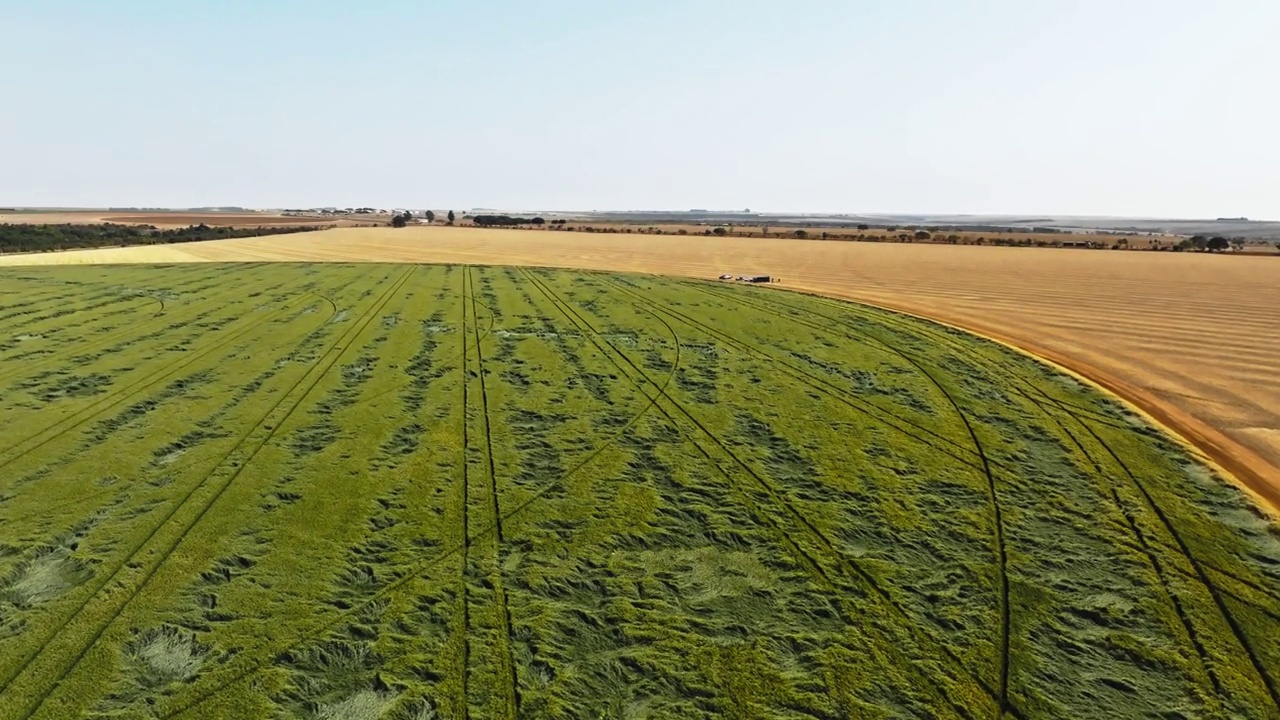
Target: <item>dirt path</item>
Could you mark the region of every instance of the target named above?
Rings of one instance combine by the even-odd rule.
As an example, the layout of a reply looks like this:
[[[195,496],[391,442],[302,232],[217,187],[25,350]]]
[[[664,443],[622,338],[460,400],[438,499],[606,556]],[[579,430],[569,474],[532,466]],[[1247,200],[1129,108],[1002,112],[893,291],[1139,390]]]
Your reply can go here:
[[[110,251],[83,251],[31,257],[0,257],[0,265],[45,262],[322,261],[439,262],[549,266],[712,278],[724,273],[780,276],[780,286],[859,301],[938,319],[1019,347],[1086,376],[1142,409],[1198,447],[1274,509],[1280,508],[1280,323],[1273,314],[1280,305],[1280,259],[1197,254],[837,242],[748,238],[435,228],[342,229],[315,233]]]

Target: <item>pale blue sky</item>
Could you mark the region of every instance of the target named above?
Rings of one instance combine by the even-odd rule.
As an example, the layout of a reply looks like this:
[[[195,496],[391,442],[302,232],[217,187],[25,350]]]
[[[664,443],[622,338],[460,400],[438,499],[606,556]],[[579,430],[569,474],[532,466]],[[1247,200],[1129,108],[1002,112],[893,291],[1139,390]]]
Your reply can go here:
[[[197,0],[143,1],[0,0],[0,206],[191,206],[231,204],[260,207],[339,205],[531,209],[748,208],[775,211],[1027,213],[1280,218],[1280,0],[883,0],[702,1],[376,2]]]

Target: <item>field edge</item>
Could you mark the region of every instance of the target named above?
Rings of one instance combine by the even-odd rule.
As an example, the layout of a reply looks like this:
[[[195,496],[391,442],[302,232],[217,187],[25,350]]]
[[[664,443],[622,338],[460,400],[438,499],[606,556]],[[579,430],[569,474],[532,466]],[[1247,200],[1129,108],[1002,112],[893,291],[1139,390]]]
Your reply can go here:
[[[1225,480],[1243,491],[1273,523],[1280,523],[1280,488],[1267,480],[1264,470],[1252,467],[1253,463],[1222,447],[1226,445],[1236,446],[1249,455],[1253,454],[1225,435],[1190,415],[1146,394],[1130,390],[1130,384],[1082,361],[1010,336],[943,318],[911,311],[888,304],[795,287],[775,286],[776,290],[862,305],[955,329],[989,341],[1047,365],[1084,383],[1138,415],[1173,440]]]

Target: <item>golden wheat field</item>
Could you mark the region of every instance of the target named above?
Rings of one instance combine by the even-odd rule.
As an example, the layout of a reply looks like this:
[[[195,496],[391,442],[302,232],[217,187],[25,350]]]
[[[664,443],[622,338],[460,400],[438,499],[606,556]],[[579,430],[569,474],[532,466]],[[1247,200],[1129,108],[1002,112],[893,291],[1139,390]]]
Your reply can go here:
[[[1075,371],[1128,400],[1202,450],[1275,509],[1280,503],[1280,331],[1273,311],[1280,303],[1280,259],[1199,254],[1101,251],[610,234],[433,227],[398,229],[341,229],[298,235],[185,244],[0,257],[0,264],[197,262],[204,261],[355,261],[496,264],[630,271],[706,278],[724,274],[769,274],[780,280],[774,286],[872,303],[945,321],[1006,342]]]

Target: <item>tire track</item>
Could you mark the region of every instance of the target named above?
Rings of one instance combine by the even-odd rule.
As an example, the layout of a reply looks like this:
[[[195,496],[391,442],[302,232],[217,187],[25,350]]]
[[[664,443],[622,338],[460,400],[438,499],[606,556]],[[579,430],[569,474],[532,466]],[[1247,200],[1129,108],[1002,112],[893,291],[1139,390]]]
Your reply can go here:
[[[808,292],[787,290],[787,291],[810,299],[824,306],[840,310],[848,310],[847,306],[866,307],[882,311],[887,319],[896,316],[923,321],[921,326],[912,326],[914,331],[929,325],[938,325],[944,329],[952,329],[952,326],[945,325],[926,317],[871,304],[855,301],[837,301],[829,297]],[[1053,398],[1039,388],[1019,378],[1019,381],[1058,404],[1069,408],[1098,422],[1120,430],[1130,430],[1131,427],[1118,422],[1116,418],[1102,414],[1095,410],[1058,398]],[[933,332],[933,336],[950,343],[955,347],[954,339],[944,332]],[[778,303],[795,309],[824,317],[808,308],[800,308],[784,303]],[[981,336],[959,328],[953,328],[968,335]],[[838,321],[847,326],[848,322]]]
[[[248,661],[246,667],[231,674],[229,678],[197,694],[194,698],[158,714],[161,720],[167,720],[184,715],[237,684],[244,681],[269,664],[283,661],[289,653],[307,641],[321,637],[361,611],[393,594],[455,556],[468,552],[471,543],[496,530],[496,525],[491,523],[478,529],[474,535],[464,535],[463,541],[407,569],[403,577],[389,583],[364,600],[320,623],[313,629],[296,635],[272,655]],[[655,398],[647,397],[645,405],[639,410],[607,440],[599,445],[563,474],[505,512],[501,518],[505,523],[521,516],[549,493],[593,463],[606,451],[625,435],[651,410],[659,407]],[[665,392],[672,383],[681,365],[678,339],[668,325],[677,355],[660,389]],[[464,357],[470,351],[464,331],[463,336]],[[490,329],[494,326],[491,312]]]
[[[1220,587],[1221,592],[1237,602],[1248,606],[1275,621],[1280,622],[1280,610],[1267,607],[1255,600],[1247,598],[1238,592],[1230,589]],[[1208,569],[1257,592],[1260,586],[1230,574],[1226,573],[1206,564]],[[1193,575],[1186,574],[1187,579],[1195,579]],[[1274,600],[1274,596],[1268,594],[1264,596]]]
[[[151,374],[106,395],[67,416],[5,448],[0,450],[0,468],[6,467],[22,456],[32,452],[75,430],[108,410],[118,406],[133,397],[161,383],[185,368],[221,350],[296,306],[304,298],[300,296],[261,318],[250,322],[216,342],[209,341],[203,348],[187,355]],[[50,432],[54,433],[31,445],[26,445]]]
[[[460,711],[462,720],[468,720],[470,713],[469,685],[471,628],[469,606],[469,578],[471,538],[469,532],[469,471],[468,453],[470,445],[468,427],[469,402],[468,393],[469,382],[466,299],[468,294],[469,272],[462,273],[462,304],[461,332],[462,356],[461,362],[462,374],[462,407],[461,418],[462,432],[461,455],[462,477],[461,488],[462,528],[461,566],[462,657],[460,667],[461,689]]]
[[[384,390],[362,398],[355,403],[352,407],[354,407],[369,403],[387,396],[401,391],[408,387],[413,383],[412,379],[395,385],[391,386]],[[490,312],[487,326],[480,334],[481,339],[487,338],[492,332],[496,322],[495,316],[492,314],[492,310],[483,302],[477,301],[479,305]],[[469,341],[466,346],[469,352],[471,345]]]
[[[1280,692],[1275,679],[1269,674],[1243,628],[1227,606],[1220,590],[1209,578],[1202,564],[1195,557],[1181,535],[1174,526],[1163,509],[1155,500],[1146,486],[1120,457],[1116,451],[1099,436],[1096,430],[1086,422],[1077,418],[1086,431],[1109,455],[1137,490],[1150,510],[1159,520],[1165,531],[1191,566],[1198,581],[1208,592],[1219,613],[1226,622],[1263,684],[1277,715],[1280,716]]]
[[[190,353],[172,363],[159,368],[154,372],[163,372],[175,367],[179,369],[201,358],[224,345],[233,341],[264,324],[272,321],[297,306],[299,302],[309,296],[328,299],[310,292],[302,292],[284,303],[281,307],[271,311],[259,319],[248,322],[242,328],[230,330],[231,337],[214,343],[208,343],[210,347]],[[85,408],[76,411],[73,416],[123,393],[131,393],[135,389],[156,382],[149,382],[151,375],[144,379],[110,392]],[[37,437],[68,418],[62,418],[56,423],[6,448],[0,450],[0,457],[26,442]],[[76,348],[72,352],[82,354],[84,348]],[[12,459],[0,462],[0,467],[7,465]],[[160,379],[170,376],[173,372],[166,372]],[[103,410],[119,404],[118,400]],[[199,313],[194,317],[203,317],[206,313]],[[112,340],[117,343],[122,342],[117,339]]]
[[[270,431],[265,439],[241,463],[231,465],[237,468],[191,522],[187,525],[161,558],[145,575],[140,583],[108,621],[100,626],[88,644],[82,648],[73,663],[62,671],[52,687],[40,699],[38,705],[22,717],[26,718],[36,713],[61,682],[80,662],[105,631],[146,586],[154,575],[191,530],[253,459],[270,441],[279,427],[283,424],[355,339],[371,321],[371,316],[342,349],[296,401],[279,422],[267,427]],[[182,499],[134,550],[94,592],[90,594],[65,624],[70,624],[96,596],[159,532],[170,520],[271,416],[299,386],[327,355],[333,351],[347,334],[343,334],[315,364],[299,378],[272,408],[222,458]],[[43,644],[18,670],[14,678],[21,674],[55,638],[50,636]],[[14,679],[10,677],[0,688],[0,696],[6,691]],[[331,319],[337,312],[336,304],[327,298],[323,298],[332,305]],[[384,306],[392,291],[388,291],[381,301]]]
[[[1156,516],[1193,571],[1193,577],[1207,592],[1261,679],[1275,707],[1280,711],[1274,679],[1270,677],[1244,632],[1221,597],[1222,590],[1213,583],[1149,491],[1115,449],[1101,437],[1089,421],[1073,410],[1071,405],[1063,402],[1024,380],[952,342],[947,342],[952,349],[965,352],[972,359],[1014,381],[1012,389],[1030,402],[1060,427],[1093,465],[1099,477],[1105,477],[1105,472],[1098,461],[1085,447],[1078,437],[1062,424],[1045,402],[1051,403],[1073,420],[1102,448],[1142,497],[1150,512]],[[1219,697],[1225,696],[1225,690],[1210,661],[1210,654],[1168,578],[1168,569],[1164,568],[1132,513],[1128,509],[1112,485],[1110,499],[1143,549],[1181,621],[1206,673]],[[1045,401],[1037,400],[1031,393],[1039,394]],[[1019,383],[1031,391],[1019,389]],[[1229,574],[1211,567],[1221,574]],[[1253,587],[1268,592],[1259,586]]]
[[[1012,620],[1008,574],[1008,557],[1002,506],[995,477],[987,454],[970,419],[952,393],[914,357],[900,350],[882,339],[864,331],[855,331],[864,343],[869,342],[909,363],[941,393],[963,424],[981,462],[992,512],[993,531],[997,561],[999,589],[999,611],[1001,619],[999,670],[999,702],[1002,714],[1010,707],[1008,696],[1009,680],[1011,670],[1010,643]],[[695,289],[717,298],[734,302],[739,305],[751,307],[797,323],[821,333],[829,332],[829,326],[805,321],[772,308],[749,303],[739,298],[730,297],[693,285]],[[706,331],[711,329],[709,325],[688,318]],[[684,314],[676,311],[668,311],[679,316]],[[829,323],[835,319],[823,316]]]
[[[762,358],[779,367],[786,373],[813,390],[827,396],[854,411],[890,428],[907,437],[927,445],[937,452],[943,454],[976,471],[982,471],[984,467],[981,456],[971,448],[960,442],[918,425],[912,420],[895,415],[892,411],[861,399],[844,388],[762,350],[756,346],[732,336],[717,328],[712,327],[674,309],[664,306],[655,306],[675,318],[748,353]],[[598,273],[591,273],[606,284],[631,296],[639,298],[648,305],[654,305],[629,285],[617,283],[612,277]],[[907,427],[911,427],[929,437],[923,437]],[[941,447],[933,441],[940,442],[948,447]],[[999,467],[999,463],[987,461],[992,465]]]
[[[1133,515],[1122,500],[1113,484],[1109,484],[1110,493],[1099,491],[1101,495],[1124,521],[1131,534],[1137,542],[1157,578],[1163,594],[1173,608],[1186,635],[1186,640],[1196,653],[1201,668],[1214,691],[1216,700],[1226,695],[1223,686],[1209,659],[1210,655],[1181,600],[1167,577],[1167,572]],[[1012,372],[1008,371],[942,334],[923,328],[911,328],[931,337],[955,352],[965,355],[979,366],[1003,375],[1008,382],[1005,386],[1028,401],[1035,407],[1066,436],[1092,466],[1099,481],[1108,476],[1099,461],[1075,433],[1071,431],[1057,414],[1030,393],[1018,386],[1030,388],[1032,392],[1040,394],[1083,427],[1086,427],[1083,420],[1056,399]],[[1218,702],[1217,713],[1224,712]],[[833,318],[834,323],[845,324]]]
[[[477,319],[474,278],[472,269],[467,267],[464,276],[470,286],[470,295],[477,362],[477,371],[481,393],[481,402],[490,500],[496,540],[494,561],[495,567],[493,578],[494,592],[499,605],[502,624],[499,648],[504,667],[504,699],[506,703],[506,718],[513,720],[519,717],[520,697],[515,664],[511,649],[511,614],[502,579],[501,549],[505,541],[496,477],[484,357]]]
[[[1194,577],[1208,593],[1265,687],[1273,705],[1280,712],[1280,704],[1275,681],[1267,672],[1246,634],[1221,597],[1221,591],[1209,578],[1167,516],[1146,487],[1110,444],[1105,441],[1088,420],[1041,389],[1000,368],[995,368],[1015,382],[1012,389],[1037,407],[1060,427],[1094,465],[1100,477],[1105,476],[1105,471],[1074,434],[1059,422],[1052,411],[1028,392],[1015,386],[1021,384],[1042,397],[1072,419],[1102,448],[1142,497],[1149,511],[1156,516],[1170,538],[1193,569]],[[1167,572],[1137,524],[1136,519],[1127,509],[1113,486],[1111,500],[1140,544],[1172,603],[1209,679],[1219,696],[1225,695],[1222,684],[1210,662],[1210,655],[1167,576]],[[995,366],[965,349],[964,353],[990,370]],[[843,325],[847,324],[812,311],[808,311]],[[957,345],[944,339],[953,350],[957,350]]]
[[[224,295],[216,295],[188,308],[191,312],[178,315],[168,315],[161,321],[150,320],[129,329],[139,331],[126,337],[111,330],[87,341],[77,338],[72,342],[60,342],[47,353],[35,355],[31,351],[0,360],[0,362],[22,361],[11,366],[9,373],[0,373],[0,383],[14,389],[13,382],[18,378],[35,376],[39,370],[64,362],[69,364],[60,369],[68,372],[80,369],[87,365],[131,349],[137,343],[145,341],[157,342],[167,338],[171,334],[193,325],[197,328],[201,328],[201,322],[228,309],[238,309],[237,304],[223,305],[218,302]],[[233,313],[224,323],[236,319],[237,315]]]
[[[887,610],[906,621],[902,627],[918,642],[949,658],[969,679],[996,703],[1000,711],[1021,719],[1022,713],[1013,705],[1001,706],[999,691],[968,671],[963,661],[948,648],[922,633],[913,618],[893,601],[877,580],[856,563],[843,556],[820,530],[770,483],[756,472],[686,408],[667,393],[665,387],[657,394],[710,440],[765,492],[774,504],[780,506],[803,531],[839,565],[845,577],[868,588]],[[613,359],[614,366],[646,395],[645,384],[656,385],[625,353],[618,349],[571,306],[527,270],[522,270],[530,281],[587,337],[609,358],[608,352],[597,343],[597,337],[631,368],[635,377]],[[783,542],[816,577],[818,583],[840,597],[838,587],[816,561],[768,514],[761,512],[745,491],[738,491],[738,495],[762,524],[770,526]],[[653,398],[659,411],[673,428],[690,442],[733,488],[738,486],[731,474],[694,438]],[[648,312],[678,338],[674,330],[658,313],[668,310],[637,294],[622,290],[649,308]],[[945,701],[959,716],[970,717],[968,710],[956,704],[949,694],[922,677],[931,691]],[[845,622],[855,628],[859,626],[846,611],[842,611]],[[915,669],[915,665],[903,658],[904,667]],[[889,642],[888,646],[896,652],[896,646]]]
[[[42,518],[53,514],[68,507],[77,506],[90,499],[104,495],[119,492],[117,488],[109,488],[102,491],[96,492],[81,496],[69,501],[46,507],[39,513],[30,517]],[[329,297],[314,293],[307,293],[331,306],[331,318],[336,312],[336,305]],[[63,459],[75,458],[84,452],[84,447],[63,455]],[[339,293],[352,283],[351,279],[337,287],[325,292]],[[170,469],[174,474],[181,474],[187,469],[184,465],[180,464]],[[323,324],[303,335],[304,339],[318,330]],[[218,412],[223,414],[232,407],[228,405]],[[288,308],[281,308],[282,313]],[[272,322],[268,317],[265,322]]]
[[[141,550],[224,464],[256,430],[265,425],[273,413],[317,369],[327,356],[332,356],[325,368],[316,373],[279,420],[269,426],[267,435],[243,460],[233,465],[235,469],[180,532],[177,537],[150,567],[141,580],[104,622],[99,623],[95,632],[71,662],[60,670],[50,686],[24,708],[18,720],[26,720],[36,714],[61,685],[68,675],[76,669],[90,650],[137,596],[149,583],[159,569],[231,485],[252,462],[340,358],[372,322],[394,293],[406,283],[417,266],[411,266],[370,308],[346,333],[342,334],[310,370],[303,375],[244,437],[171,511],[137,549]],[[19,667],[17,673],[0,687],[0,694],[6,692],[13,682],[48,645],[52,637]],[[86,598],[64,625],[68,625],[75,620],[97,594],[96,592]],[[99,589],[104,588],[136,555],[135,551]]]
[[[43,324],[69,317],[78,314],[97,310],[120,303],[128,303],[139,300],[155,300],[142,296],[135,296],[109,295],[110,299],[97,303],[74,309],[62,309],[51,312],[47,315],[31,317],[21,322],[16,323],[5,328],[5,332],[15,332],[23,330],[32,331],[39,330]],[[93,316],[93,321],[96,322],[112,318],[116,316],[140,312],[142,306],[131,306],[98,313]]]
[[[40,368],[78,356],[94,352],[108,346],[125,342],[135,342],[154,332],[156,328],[167,325],[172,327],[171,316],[165,317],[164,321],[159,321],[166,307],[163,300],[156,298],[151,298],[161,303],[161,310],[144,324],[130,326],[130,338],[123,338],[119,335],[111,335],[80,345],[63,348],[42,356],[35,362],[25,362],[12,368],[10,372],[0,372],[0,383],[8,383],[16,378],[31,374]],[[236,286],[203,299],[197,304],[192,305],[190,309],[198,311],[207,306],[214,305],[212,309],[195,313],[192,319],[209,315],[218,310],[217,302],[224,297],[242,297],[243,287]]]
[[[273,411],[283,403],[290,393],[285,393],[279,402],[272,406],[255,425],[238,440],[235,446],[228,450],[202,479],[196,483],[142,541],[134,545],[128,556],[114,567],[111,573],[88,594],[84,600],[60,626],[65,627],[86,608],[91,601],[99,594],[160,531],[168,522],[213,475],[217,470],[229,460],[242,445],[248,441],[254,431],[263,424]],[[4,695],[15,680],[22,675],[34,660],[45,651],[58,634],[56,630],[45,638],[39,646],[25,656],[23,662],[0,682],[0,699]],[[306,377],[305,372],[299,383]],[[297,382],[290,390],[297,387]]]
[[[72,310],[57,310],[46,316],[32,318],[3,329],[7,332],[51,319],[66,317],[113,304],[118,301],[124,301],[136,299],[147,299],[159,301],[163,310],[163,301],[146,292],[125,292],[119,282],[108,285],[93,285],[60,280],[60,284],[69,284],[75,287],[94,287],[93,291],[86,297],[79,298],[78,302],[89,302],[105,298],[112,298],[102,303]],[[31,315],[40,311],[39,306],[56,304],[60,301],[66,302],[78,295],[74,292],[69,295],[59,295],[52,297],[45,297],[35,301],[13,305],[8,308],[38,306],[35,308],[0,316],[0,323],[13,318]],[[207,278],[203,276],[203,272],[184,273],[181,284],[160,289],[160,291],[177,292],[188,287],[187,283],[198,282]],[[125,309],[97,315],[92,322],[97,322],[103,318],[134,311],[137,309]],[[190,292],[197,292],[217,285],[210,285],[186,290]]]
[[[86,494],[82,494],[63,502],[47,505],[37,512],[25,514],[22,519],[27,520],[37,519],[41,520],[57,516],[80,506],[91,500],[108,495],[120,495],[123,489],[116,487],[107,488]],[[239,403],[239,398],[233,398],[210,418],[205,419],[210,422],[234,408]],[[191,467],[200,463],[187,464],[180,463],[170,467],[170,474],[180,477]],[[330,317],[336,314],[336,304],[326,296],[318,295],[316,297],[330,304],[331,308]],[[77,450],[63,456],[63,460],[79,456],[84,450]],[[303,341],[316,332],[317,328],[300,335]],[[340,292],[345,285],[334,290]]]

